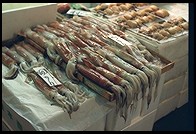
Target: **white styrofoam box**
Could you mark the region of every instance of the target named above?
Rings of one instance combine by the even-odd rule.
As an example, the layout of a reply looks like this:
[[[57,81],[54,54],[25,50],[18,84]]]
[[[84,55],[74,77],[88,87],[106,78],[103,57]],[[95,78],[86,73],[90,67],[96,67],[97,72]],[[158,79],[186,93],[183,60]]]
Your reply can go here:
[[[179,76],[186,73],[184,72],[187,72],[188,68],[188,67],[188,54],[180,58],[175,60],[174,63],[175,63],[173,68],[171,69],[167,72],[166,73],[165,78],[165,82],[166,82]]]
[[[26,7],[13,10],[2,11],[2,41],[7,40],[13,38],[13,36],[19,32],[23,29],[28,28],[34,26],[38,24],[42,24],[57,20],[56,19],[57,5],[58,4],[52,3],[49,4],[45,3],[47,4],[42,4],[39,6]]]
[[[8,127],[9,125],[9,129],[16,131],[35,131],[36,129],[31,125],[29,124],[31,123],[22,117],[16,112],[11,108],[2,100],[2,116],[4,120],[4,122],[8,123],[7,124]]]
[[[9,125],[4,119],[2,116],[2,131],[13,131],[13,130]]]
[[[106,117],[105,115],[104,117],[100,119],[94,123],[92,124],[86,129],[83,131],[104,131],[105,127]]]
[[[164,83],[161,96],[160,98],[160,102],[161,102],[177,94],[183,89],[182,86],[183,88],[183,84],[185,76],[186,75],[181,75],[181,76],[171,80],[165,83]]]
[[[186,90],[182,90],[180,93],[180,98],[178,103],[177,108],[179,108],[188,102],[188,89],[184,89]]]
[[[187,89],[188,87],[188,76],[189,78],[188,70],[185,74],[185,77],[183,85],[183,89]]]
[[[157,109],[156,117],[155,118],[155,122],[161,118],[165,116],[176,109],[179,101],[180,97],[179,93],[175,95],[168,99],[167,99],[160,103]]]
[[[174,60],[179,58],[188,54],[188,34],[186,34],[176,38],[175,40],[163,43],[159,43],[152,41],[151,41],[148,39],[144,39],[140,36],[136,34],[133,33],[132,35],[135,37],[144,45],[149,49],[154,51],[158,53],[167,59],[171,61],[175,61]]]
[[[150,105],[149,103],[149,108],[147,104],[147,99],[145,96],[142,101],[143,101],[142,103],[141,116],[143,116],[149,113],[155,109],[156,109],[159,103],[161,94],[162,94],[162,89],[165,79],[165,73],[164,73],[162,74],[161,75],[160,80],[158,84],[158,86],[156,90],[157,90],[157,95],[156,99],[154,99],[154,95],[155,87],[153,88],[152,93],[152,99]]]
[[[133,122],[140,116],[140,113],[142,105],[142,98],[138,100],[136,105],[136,109],[135,109],[131,111],[129,106],[128,112],[129,111],[131,112],[129,113],[128,113],[128,117],[126,123],[122,117],[119,117],[119,115],[116,115],[116,108],[113,108],[111,112],[107,114],[105,128],[106,131],[119,131]]]
[[[157,110],[156,108],[155,110],[154,110],[146,115],[144,116],[139,118],[139,119],[134,122],[133,122],[128,126],[122,129],[121,131],[152,131],[152,130],[154,123],[155,118]]]

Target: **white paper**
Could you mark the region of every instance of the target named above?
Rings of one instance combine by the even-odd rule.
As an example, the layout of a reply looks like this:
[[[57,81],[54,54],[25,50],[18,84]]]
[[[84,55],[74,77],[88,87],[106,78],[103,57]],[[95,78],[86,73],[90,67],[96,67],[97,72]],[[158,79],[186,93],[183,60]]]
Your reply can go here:
[[[58,105],[50,105],[55,102],[53,102],[47,99],[45,95],[31,84],[31,85],[25,83],[26,76],[21,73],[13,80],[5,80],[3,77],[8,69],[2,64],[2,100],[16,112],[22,117],[28,121],[36,130],[45,131],[82,131],[86,129],[100,119],[106,116],[107,113],[114,107],[113,103],[109,102],[105,99],[99,95],[91,91],[92,97],[88,99],[83,103],[81,105],[77,111],[71,114],[72,119],[70,119],[68,113],[63,111],[63,109]]]
[[[38,75],[50,86],[52,87],[53,86],[61,85],[62,83],[57,80],[45,67],[41,66],[42,67],[37,67],[33,68]]]

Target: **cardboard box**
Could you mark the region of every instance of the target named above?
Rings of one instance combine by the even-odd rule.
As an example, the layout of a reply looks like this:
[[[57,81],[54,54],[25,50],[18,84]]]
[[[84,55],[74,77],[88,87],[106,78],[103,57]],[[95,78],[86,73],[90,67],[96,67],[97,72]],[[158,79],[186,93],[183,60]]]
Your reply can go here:
[[[183,86],[185,75],[182,75],[180,76],[165,83],[164,83],[161,96],[160,98],[160,102],[162,102],[167,99],[177,94],[179,94],[179,93],[183,88]]]
[[[174,67],[170,69],[170,70],[166,72],[165,78],[165,82],[169,81],[170,80],[178,77],[184,74],[188,71],[188,54],[180,58],[175,60],[174,63],[175,61]]]
[[[155,122],[161,118],[165,116],[176,109],[179,102],[180,97],[179,93],[173,96],[168,99],[167,99],[160,103],[157,109],[156,117],[155,118]]]
[[[122,129],[121,131],[152,131],[153,126],[157,110],[156,108],[155,110],[154,110],[146,115],[137,119],[135,122],[133,122],[128,126]]]
[[[180,91],[179,95],[180,93],[180,98],[178,103],[177,108],[179,108],[185,104],[188,103],[188,87],[187,89]]]

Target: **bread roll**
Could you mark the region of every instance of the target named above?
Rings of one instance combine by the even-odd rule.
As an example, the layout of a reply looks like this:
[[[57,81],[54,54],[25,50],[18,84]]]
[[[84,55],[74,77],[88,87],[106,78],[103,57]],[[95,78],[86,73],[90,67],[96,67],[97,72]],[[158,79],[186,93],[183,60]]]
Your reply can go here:
[[[148,7],[150,8],[154,11],[160,10],[159,9],[156,5],[152,5]]]
[[[134,28],[138,27],[138,26],[137,22],[136,22],[132,20],[127,20],[126,22],[127,24],[130,28]]]
[[[163,29],[159,31],[159,33],[166,37],[170,37],[171,36],[169,32],[165,30],[163,30]]]
[[[181,26],[184,30],[188,30],[189,28],[188,22],[184,22],[180,24],[180,28]]]
[[[168,16],[169,16],[169,14],[167,10],[163,9],[160,9],[156,11],[155,14],[156,15],[162,18],[164,18]]]

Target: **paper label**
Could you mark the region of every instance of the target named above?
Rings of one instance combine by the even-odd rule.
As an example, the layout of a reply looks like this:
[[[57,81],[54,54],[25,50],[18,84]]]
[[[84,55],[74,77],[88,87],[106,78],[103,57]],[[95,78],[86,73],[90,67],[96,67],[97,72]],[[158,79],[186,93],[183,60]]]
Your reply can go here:
[[[130,45],[132,44],[122,38],[116,35],[111,34],[111,35],[108,36],[108,38],[109,38],[115,42],[122,47],[129,45]]]
[[[66,14],[72,15],[83,16],[89,16],[93,14],[90,12],[80,10],[70,9]]]
[[[50,86],[52,87],[53,86],[61,85],[61,82],[58,81],[45,67],[42,66],[40,67],[33,68],[38,75]]]

